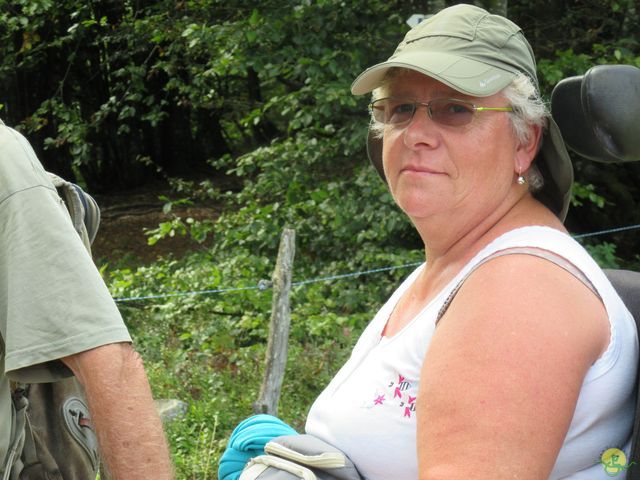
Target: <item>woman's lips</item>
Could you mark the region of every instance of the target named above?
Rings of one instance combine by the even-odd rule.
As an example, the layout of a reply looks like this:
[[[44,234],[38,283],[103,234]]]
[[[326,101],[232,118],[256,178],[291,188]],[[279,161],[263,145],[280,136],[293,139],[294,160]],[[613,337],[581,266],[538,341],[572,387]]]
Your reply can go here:
[[[425,174],[442,174],[444,173],[429,167],[411,164],[410,164],[403,167],[400,171],[400,173],[404,173],[404,172],[408,173]]]

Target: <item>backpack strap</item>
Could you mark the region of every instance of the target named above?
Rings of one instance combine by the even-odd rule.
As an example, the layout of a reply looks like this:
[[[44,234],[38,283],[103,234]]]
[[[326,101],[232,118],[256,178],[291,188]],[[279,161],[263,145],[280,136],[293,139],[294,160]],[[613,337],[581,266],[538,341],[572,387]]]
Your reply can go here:
[[[513,247],[498,251],[486,257],[472,267],[470,271],[465,274],[448,296],[438,313],[436,320],[436,325],[444,315],[451,303],[463,284],[476,269],[488,261],[501,256],[512,254],[523,254],[536,256],[548,260],[566,270],[579,280],[597,296],[601,297],[593,285],[584,274],[583,272],[565,258],[553,252],[539,248],[533,247]]]
[[[69,212],[74,228],[81,238],[87,250],[91,253],[91,246],[96,236],[99,227],[100,219],[100,210],[95,200],[79,186],[73,183],[67,181],[52,173],[47,172]]]
[[[4,471],[2,476],[2,480],[12,480],[16,478],[23,469],[23,463],[20,457],[24,450],[25,438],[31,434],[31,431],[25,428],[27,423],[26,411],[28,404],[27,400],[20,389],[16,389],[12,394],[12,419],[11,423],[12,427],[10,436],[11,442],[8,449],[6,462],[4,466]]]

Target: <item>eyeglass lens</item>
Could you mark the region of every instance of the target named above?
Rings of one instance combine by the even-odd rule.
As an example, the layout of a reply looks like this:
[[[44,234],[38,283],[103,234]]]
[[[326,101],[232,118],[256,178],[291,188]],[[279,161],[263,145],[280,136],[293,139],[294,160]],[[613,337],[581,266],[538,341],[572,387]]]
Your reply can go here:
[[[385,98],[374,101],[371,106],[374,119],[381,123],[395,125],[401,125],[410,121],[419,105],[425,106],[430,117],[434,121],[441,124],[449,126],[461,126],[470,123],[475,113],[474,105],[460,100],[452,99],[434,99],[427,103],[416,102],[402,99]]]

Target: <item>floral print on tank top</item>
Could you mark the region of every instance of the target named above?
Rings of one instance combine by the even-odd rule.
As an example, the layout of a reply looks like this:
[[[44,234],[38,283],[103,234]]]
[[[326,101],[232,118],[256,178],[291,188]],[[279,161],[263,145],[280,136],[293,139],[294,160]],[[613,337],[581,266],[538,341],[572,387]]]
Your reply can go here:
[[[371,398],[364,403],[364,408],[378,408],[382,406],[392,407],[398,409],[398,415],[404,418],[411,418],[415,415],[417,395],[417,382],[409,380],[405,376],[398,374],[395,378],[390,380],[384,389],[376,389]]]

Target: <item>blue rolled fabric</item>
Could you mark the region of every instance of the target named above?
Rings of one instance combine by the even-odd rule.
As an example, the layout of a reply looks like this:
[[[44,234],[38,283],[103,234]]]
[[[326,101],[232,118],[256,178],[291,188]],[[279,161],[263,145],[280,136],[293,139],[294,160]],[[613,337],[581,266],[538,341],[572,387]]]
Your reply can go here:
[[[272,439],[280,436],[298,434],[295,430],[276,417],[265,414],[259,414],[243,420],[233,431],[230,437],[228,445],[220,460],[218,475],[218,480],[237,480],[248,461],[253,457],[264,454],[264,446]]]

